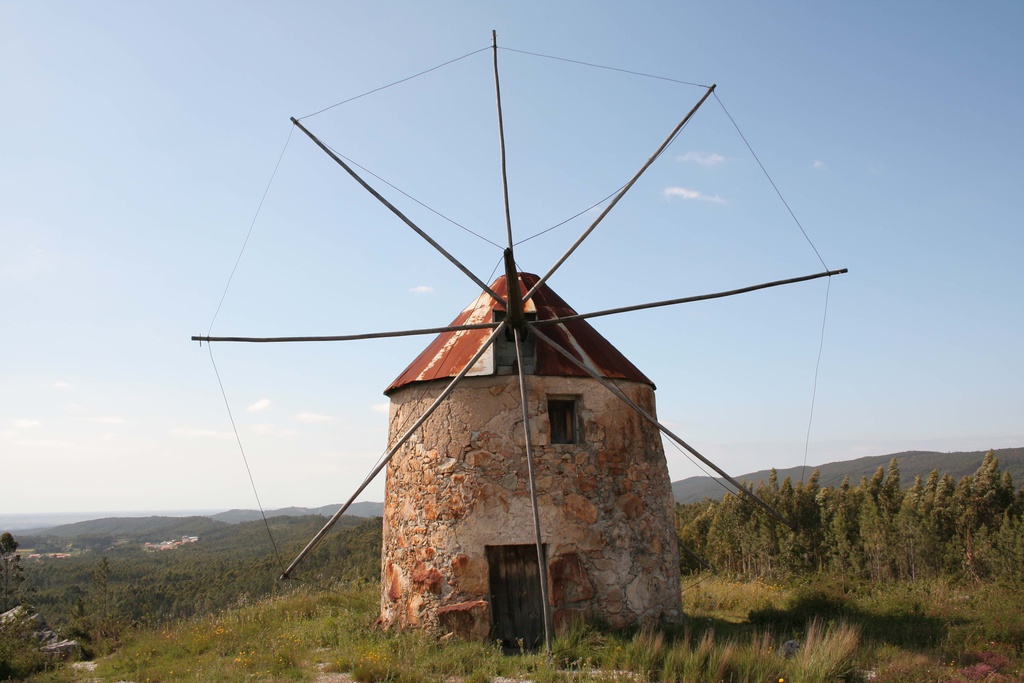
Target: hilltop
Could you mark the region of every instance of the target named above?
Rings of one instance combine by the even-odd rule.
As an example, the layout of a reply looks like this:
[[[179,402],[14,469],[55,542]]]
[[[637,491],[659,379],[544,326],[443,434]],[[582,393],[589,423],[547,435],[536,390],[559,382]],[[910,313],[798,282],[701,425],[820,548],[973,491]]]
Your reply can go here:
[[[898,461],[903,487],[909,487],[917,476],[927,477],[931,471],[938,470],[940,474],[947,473],[958,480],[975,472],[981,464],[987,451],[955,452],[947,453],[927,451],[908,451],[899,453],[865,457],[853,460],[775,470],[780,482],[788,477],[795,482],[808,477],[816,469],[820,472],[819,486],[838,486],[846,475],[855,486],[862,477],[870,478],[879,467],[885,468],[894,457]],[[720,499],[727,489],[723,487],[723,479],[707,476],[696,476],[673,482],[672,486],[675,502],[681,504],[696,502],[707,498]],[[1009,472],[1018,486],[1024,482],[1024,448],[994,449],[1002,471]],[[771,470],[767,469],[736,476],[737,480],[755,485],[760,481],[767,481]]]
[[[338,503],[316,507],[288,507],[261,512],[254,509],[238,509],[185,516],[144,515],[107,516],[62,524],[63,515],[0,515],[0,526],[2,530],[34,535],[74,537],[80,535],[135,535],[139,533],[174,536],[173,530],[186,527],[194,531],[189,535],[197,535],[217,528],[217,524],[236,524],[277,517],[331,516],[342,506]],[[819,485],[824,486],[838,486],[846,475],[854,485],[863,477],[870,478],[879,467],[886,467],[892,458],[897,458],[904,488],[910,486],[916,476],[926,477],[933,470],[949,474],[957,479],[975,472],[982,462],[986,451],[953,452],[908,451],[821,464],[775,470],[780,482],[788,477],[795,482],[807,477],[816,469],[820,472]],[[686,504],[709,498],[718,500],[726,491],[718,477],[697,476],[672,482],[675,503]],[[1024,482],[1024,447],[994,450],[1002,471],[1009,472],[1018,486]],[[357,502],[350,507],[344,517],[369,518],[383,516],[383,502]],[[769,478],[770,468],[735,476],[737,480],[755,483]],[[34,525],[29,518],[40,518]]]
[[[267,517],[320,515],[326,517],[331,517],[341,508],[341,503],[314,508],[298,507],[290,507],[273,510],[266,513]],[[233,509],[228,511],[209,516],[214,520],[229,523],[236,523],[261,519],[261,514],[258,510],[246,509]],[[366,518],[383,516],[383,503],[377,502],[358,502],[351,505],[344,516]]]

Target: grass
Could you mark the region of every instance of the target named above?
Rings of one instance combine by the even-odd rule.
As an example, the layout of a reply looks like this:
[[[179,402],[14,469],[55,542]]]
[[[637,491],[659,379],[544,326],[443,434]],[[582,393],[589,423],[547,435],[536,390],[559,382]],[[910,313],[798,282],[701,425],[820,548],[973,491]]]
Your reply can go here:
[[[541,683],[560,681],[621,681],[795,683],[874,680],[878,683],[958,682],[1011,683],[1022,681],[1024,599],[1015,587],[926,582],[885,586],[811,581],[790,588],[712,579],[683,593],[690,619],[677,629],[610,632],[583,622],[575,623],[556,639],[551,658],[537,652],[506,656],[496,644],[442,641],[427,633],[382,631],[376,625],[378,590],[372,585],[347,593],[300,589],[278,597],[199,618],[172,623],[161,629],[129,632],[116,652],[100,661],[88,678],[99,682],[130,681],[313,681],[320,673],[342,672],[363,683],[408,683],[448,681],[483,683],[502,676]],[[59,683],[83,679],[64,667],[37,675],[32,681]],[[801,646],[789,657],[780,646],[791,639]]]

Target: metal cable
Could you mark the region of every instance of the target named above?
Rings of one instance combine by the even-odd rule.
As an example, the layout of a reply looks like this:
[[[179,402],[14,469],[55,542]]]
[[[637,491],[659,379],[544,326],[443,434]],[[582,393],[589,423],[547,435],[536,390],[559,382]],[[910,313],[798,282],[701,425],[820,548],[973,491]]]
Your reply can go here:
[[[714,95],[722,109],[733,125],[739,135],[787,210],[799,229],[819,260],[823,267],[828,271],[828,267],[802,225],[792,210],[779,189],[729,112],[721,101],[716,92]]]
[[[812,386],[812,394],[805,443],[803,463],[801,471],[800,483],[803,483],[807,462],[808,451],[816,397],[816,392],[821,358],[822,356],[825,334],[830,288],[831,278],[828,278],[821,327],[819,345]]]
[[[582,210],[570,217],[556,224],[533,235],[516,242],[514,247],[524,243],[541,236],[562,226],[572,221],[606,202],[617,194],[623,189],[624,185],[618,188],[597,202]]]
[[[212,328],[226,297],[229,288],[234,275],[237,269],[265,200],[276,175],[293,133],[294,127],[290,125],[288,136],[276,163],[273,171],[253,217],[244,241],[226,284],[223,292],[208,329],[208,337],[212,331]]]
[[[254,479],[233,416],[229,403],[212,351],[212,344],[208,344],[209,354],[234,434],[236,442],[239,448],[251,486],[279,566],[284,567],[277,545],[274,538],[264,509],[262,505]]]
[[[565,58],[537,53],[505,47],[501,47],[500,49],[525,55],[565,62],[588,67],[613,71],[648,78],[666,81],[679,84],[703,88],[708,88],[708,85],[695,83],[651,74],[591,63]]]
[[[404,191],[376,173],[341,153],[331,146],[325,144],[330,150],[342,159],[377,179],[412,201],[446,221],[485,242],[499,249],[503,249],[502,246],[461,224],[438,211]]]
[[[420,72],[391,83],[341,101],[317,111],[298,118],[301,120],[312,117],[334,108],[405,82],[439,69],[484,51],[492,48],[488,46],[471,52]]]

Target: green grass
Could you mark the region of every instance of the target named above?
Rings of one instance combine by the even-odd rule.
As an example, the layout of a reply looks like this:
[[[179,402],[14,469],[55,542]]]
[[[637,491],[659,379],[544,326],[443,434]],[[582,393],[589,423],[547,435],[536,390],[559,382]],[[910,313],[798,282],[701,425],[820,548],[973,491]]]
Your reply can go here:
[[[496,644],[441,640],[427,633],[384,631],[376,626],[378,592],[375,584],[342,593],[301,588],[268,600],[238,606],[214,615],[171,623],[160,629],[126,632],[114,654],[101,660],[88,678],[99,682],[132,681],[312,681],[322,672],[345,672],[356,681],[402,683],[450,681],[481,683],[502,676],[541,683],[559,681],[622,681],[796,683],[873,680],[877,682],[973,681],[1011,683],[1022,680],[1024,599],[1015,587],[927,582],[881,586],[849,583],[807,582],[790,588],[713,579],[683,592],[690,619],[676,629],[609,632],[589,623],[575,623],[556,640],[551,658],[535,652],[506,656]],[[36,675],[33,681],[58,683],[86,679],[65,667]],[[802,644],[794,656],[784,656],[779,645],[793,638]]]

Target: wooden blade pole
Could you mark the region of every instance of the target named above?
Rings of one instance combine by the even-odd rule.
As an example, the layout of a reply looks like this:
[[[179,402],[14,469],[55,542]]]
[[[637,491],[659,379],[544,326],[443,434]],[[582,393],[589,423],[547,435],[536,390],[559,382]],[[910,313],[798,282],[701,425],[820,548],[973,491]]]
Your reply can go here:
[[[784,285],[792,284],[847,273],[849,269],[843,268],[810,275],[776,281],[720,292],[622,307],[593,312],[536,321],[532,324],[539,325],[544,325],[585,319],[679,304],[696,302],[726,297]]]
[[[418,234],[482,289],[498,302],[504,305],[504,301],[482,281],[470,271],[453,256],[414,223],[403,213],[366,182],[347,164],[325,144],[300,123],[296,118],[292,117],[291,121],[331,158],[339,165],[368,192],[386,207],[409,227]]]
[[[503,118],[499,80],[498,57],[496,38],[496,31],[492,31],[493,64],[499,138],[501,171],[506,227],[508,249],[512,250],[513,242],[507,174],[506,153],[503,124]]]
[[[712,84],[702,97],[672,131],[655,152],[635,174],[629,182],[622,188],[583,234],[576,241],[569,249],[527,293],[524,297],[524,301],[528,301],[534,294],[583,242],[629,190],[670,144],[694,114],[715,90],[716,85]]]
[[[540,579],[540,587],[544,625],[546,654],[550,655],[552,651],[552,638],[553,624],[548,594],[548,569],[543,546],[533,458],[532,439],[530,428],[528,395],[526,385],[526,377],[520,345],[525,331],[513,327],[514,340],[516,349],[522,413],[523,419],[529,486],[534,525],[536,549]]]
[[[480,329],[494,329],[499,323],[480,323],[475,324],[386,332],[356,334],[351,335],[311,336],[273,337],[207,336],[196,335],[191,337],[191,341],[208,342],[237,342],[260,343],[313,342],[340,341],[351,341],[371,339],[411,336]]]
[[[553,340],[542,333],[532,325],[530,326],[534,334],[557,352],[579,368],[598,381],[610,391],[655,426],[663,433],[705,464],[734,486],[740,492],[764,509],[772,517],[794,531],[798,530],[796,525],[751,491],[693,448],[661,423],[653,416],[627,396],[615,385],[592,368],[582,363]]]
[[[316,534],[282,574],[279,579],[287,579],[303,559],[315,548],[351,505],[393,457],[398,450],[430,416],[451,393],[492,344],[499,334],[503,334],[506,323],[501,321],[482,346],[458,375],[456,375],[442,392],[427,409],[385,454],[381,460],[352,495],[330,519],[324,527]]]

